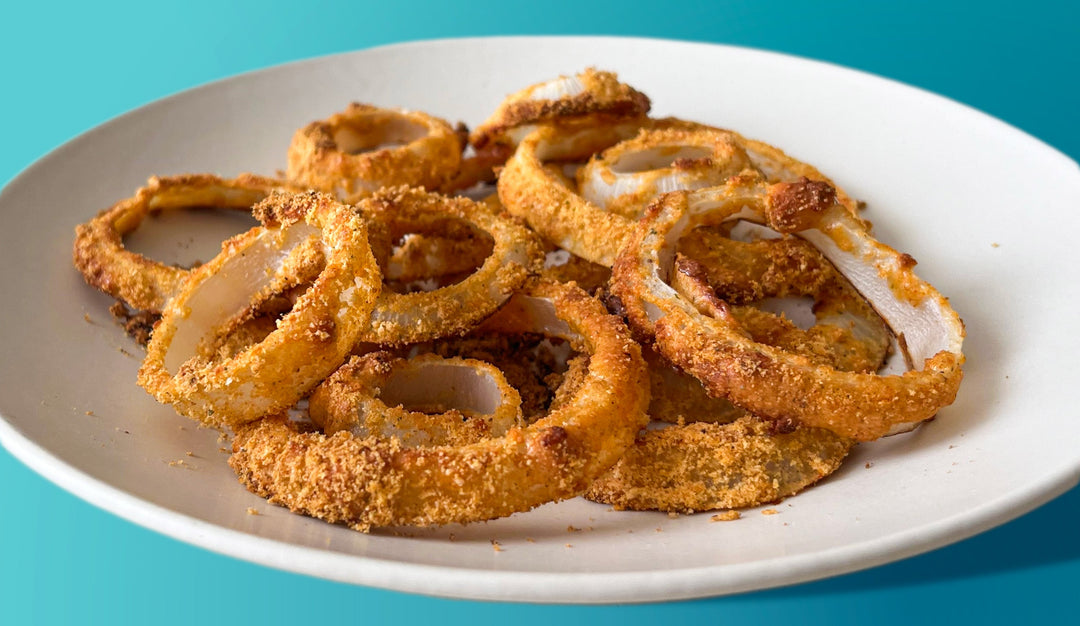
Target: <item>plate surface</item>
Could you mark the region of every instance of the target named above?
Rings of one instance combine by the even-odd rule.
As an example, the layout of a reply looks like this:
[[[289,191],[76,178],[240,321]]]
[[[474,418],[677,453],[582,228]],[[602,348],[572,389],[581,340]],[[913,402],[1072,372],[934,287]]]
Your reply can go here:
[[[78,496],[144,526],[208,549],[274,567],[346,582],[451,597],[548,602],[633,602],[724,594],[810,580],[881,564],[951,543],[1019,516],[1075,485],[1080,475],[1080,428],[1075,404],[1060,384],[1078,379],[1076,317],[1080,286],[1061,270],[1080,264],[1080,253],[1065,234],[1080,226],[1080,168],[1060,153],[1008,125],[946,99],[866,74],[788,56],[716,45],[620,38],[498,38],[413,43],[305,61],[216,82],[143,107],[76,138],[30,167],[0,192],[0,286],[8,298],[0,313],[0,443],[28,465]],[[673,518],[654,513],[616,513],[580,498],[482,525],[362,535],[272,507],[239,486],[225,462],[224,441],[155,402],[134,383],[141,355],[107,314],[108,299],[86,286],[69,262],[73,227],[140,186],[149,175],[204,171],[232,175],[245,170],[269,174],[282,167],[293,130],[354,100],[421,110],[475,126],[512,90],[590,65],[611,70],[652,97],[655,112],[728,127],[775,144],[817,166],[855,197],[865,200],[878,237],[920,260],[919,273],[947,294],[968,325],[966,378],[956,403],[914,433],[860,446],[838,474],[803,494],[774,506],[776,516],[748,510],[737,523],[711,523],[708,514]]]

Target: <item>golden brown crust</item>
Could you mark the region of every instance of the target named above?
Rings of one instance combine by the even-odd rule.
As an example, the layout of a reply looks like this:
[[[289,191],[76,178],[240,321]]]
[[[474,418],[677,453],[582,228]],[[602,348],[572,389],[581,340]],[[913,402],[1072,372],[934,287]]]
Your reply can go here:
[[[343,201],[353,203],[384,187],[402,185],[438,189],[451,179],[459,169],[463,145],[459,134],[445,121],[422,112],[388,109],[352,102],[345,111],[333,115],[325,120],[313,122],[297,131],[288,150],[288,179],[299,184],[336,195]],[[383,148],[384,144],[403,144]]]
[[[284,228],[257,227],[224,243],[222,253],[194,271],[182,290],[169,302],[152,337],[137,381],[161,402],[172,405],[180,413],[211,426],[237,426],[292,406],[345,360],[367,322],[379,287],[379,270],[368,245],[366,227],[355,211],[322,193],[276,194],[263,202],[287,205],[276,214],[304,214],[303,223]],[[225,360],[200,352],[199,345],[217,338],[219,329],[247,316],[252,307],[267,300],[278,284],[287,285],[289,277],[267,273],[265,263],[298,250],[304,253],[312,239],[322,240],[326,253],[317,278],[264,340]],[[224,305],[220,296],[229,296],[236,309],[219,311]]]
[[[409,446],[466,445],[504,434],[510,427],[524,425],[520,396],[495,366],[479,360],[456,358],[445,359],[431,353],[409,358],[396,357],[385,351],[377,351],[360,356],[354,356],[318,386],[309,398],[309,416],[328,436],[340,431],[348,431],[362,438],[369,435],[396,437]],[[489,413],[481,413],[460,400],[459,395],[493,393],[491,389],[476,391],[475,387],[482,384],[493,385],[499,396],[498,405]],[[412,403],[392,393],[402,386],[391,381],[396,376],[423,379],[423,384],[407,390]],[[475,374],[471,382],[459,376],[449,379],[439,377],[439,370],[466,369]],[[468,389],[455,387],[454,382],[464,385],[473,383]],[[426,400],[422,406],[415,403],[418,397]]]
[[[581,83],[581,92],[571,95],[565,95],[554,99],[537,96],[541,90],[553,83],[570,80],[566,77],[531,86],[508,96],[490,117],[470,134],[470,143],[478,150],[483,150],[496,143],[512,144],[512,140],[504,136],[507,130],[533,124],[545,123],[598,114],[622,117],[644,117],[652,106],[646,95],[619,81],[615,73],[589,68],[574,77]]]
[[[647,431],[610,471],[591,485],[586,498],[611,505],[617,509],[650,510],[684,513],[709,510],[752,507],[775,501],[799,492],[838,469],[854,443],[822,429],[798,428],[790,432],[778,432],[768,423],[747,415],[730,424],[698,423]]]
[[[461,197],[448,197],[414,188],[397,187],[383,190],[361,202],[357,208],[370,221],[385,225],[392,241],[395,233],[434,231],[448,229],[460,231],[474,229],[489,235],[493,241],[492,252],[477,270],[462,281],[427,292],[400,293],[384,290],[379,296],[368,327],[363,332],[361,341],[382,344],[405,344],[462,334],[493,312],[533,273],[539,270],[543,256],[539,240],[523,226],[494,212],[489,205]]]
[[[838,201],[854,215],[855,203],[814,167],[801,162],[762,142],[747,139],[735,132],[673,118],[640,120],[630,120],[614,118],[579,121],[540,127],[522,140],[500,175],[498,186],[500,199],[510,213],[523,219],[547,240],[592,262],[611,267],[633,230],[634,220],[617,211],[607,210],[590,202],[544,166],[547,160],[583,158],[613,148],[642,132],[692,136],[712,133],[732,141],[736,150],[731,158],[714,164],[729,175],[727,166],[744,163],[740,155],[748,155],[752,172],[760,172],[766,182],[776,183],[804,178],[831,186]]]
[[[691,189],[723,184],[728,178],[754,166],[745,151],[736,143],[733,133],[702,126],[674,122],[641,129],[636,136],[621,142],[595,155],[577,171],[576,178],[581,195],[605,210],[635,220],[640,217],[651,200],[665,192],[677,189]],[[639,167],[626,171],[625,163],[633,161],[632,156],[649,155]],[[664,161],[689,150],[691,154],[702,154],[699,158],[679,157],[664,165]]]
[[[530,287],[529,297],[551,300],[559,317],[581,336],[583,349],[590,355],[588,371],[576,394],[529,427],[511,429],[505,436],[465,446],[404,448],[395,439],[357,438],[343,431],[331,436],[300,432],[286,420],[267,419],[238,431],[230,464],[250,490],[293,510],[365,531],[376,525],[433,525],[491,519],[581,494],[595,477],[612,465],[631,443],[643,423],[648,397],[644,368],[636,345],[630,340],[622,323],[606,313],[596,300],[572,287],[542,281]],[[521,332],[530,320],[516,317],[519,309],[510,307],[510,316],[492,325]]]
[[[74,265],[83,275],[87,283],[122,301],[134,309],[159,313],[168,299],[177,294],[190,272],[186,269],[162,264],[125,249],[122,238],[136,229],[147,216],[158,211],[202,207],[248,211],[261,200],[275,192],[298,191],[284,182],[251,174],[243,174],[231,180],[209,174],[186,174],[178,176],[153,177],[131,197],[120,201],[97,215],[94,219],[77,227],[73,250]]]
[[[624,216],[606,211],[585,200],[573,189],[564,184],[559,175],[545,169],[544,162],[556,151],[554,156],[563,157],[568,153],[583,156],[594,154],[635,135],[645,125],[656,124],[649,121],[623,122],[598,125],[594,123],[541,127],[522,140],[517,149],[500,174],[498,189],[500,200],[509,213],[523,219],[548,241],[589,261],[610,267],[623,243],[630,233],[633,221]]]
[[[837,202],[836,192],[832,186],[822,181],[813,181],[804,177],[797,181],[790,183],[777,183],[770,188],[770,200],[766,205],[768,222],[777,232],[787,233],[796,232],[815,227],[821,218],[822,214]]]
[[[702,380],[712,395],[727,397],[735,404],[772,419],[796,419],[807,426],[827,428],[844,436],[862,440],[875,439],[891,432],[894,428],[923,421],[954,400],[961,378],[963,325],[942,295],[913,274],[900,254],[869,237],[864,224],[841,207],[824,212],[815,230],[801,235],[831,241],[838,259],[867,268],[857,278],[880,292],[878,305],[892,307],[894,323],[907,324],[912,317],[937,325],[935,339],[921,347],[926,357],[915,364],[921,368],[895,376],[879,376],[873,373],[843,372],[753,340],[743,332],[734,316],[719,310],[703,314],[681,298],[673,298],[662,284],[663,263],[659,254],[669,240],[692,223],[714,224],[745,214],[765,221],[768,186],[753,181],[731,179],[726,189],[668,193],[639,225],[613,270],[613,288],[638,332],[654,336],[659,350],[671,361]]]
[[[711,397],[698,379],[679,371],[669,361],[647,349],[646,358],[654,385],[649,417],[678,424],[663,429],[644,432],[620,462],[592,486],[586,497],[621,508],[685,512],[755,506],[794,494],[838,469],[855,442],[824,429],[800,427],[790,420],[761,421],[723,399]],[[679,249],[697,258],[677,257],[672,286],[684,297],[721,316],[731,316],[754,341],[781,348],[844,371],[876,371],[884,360],[889,346],[886,326],[824,257],[805,242],[788,238],[746,242],[728,240],[715,229],[699,228],[682,239]],[[814,296],[820,323],[804,331],[785,318],[746,305],[766,298],[793,295]],[[742,304],[734,307],[715,295],[735,291]],[[861,325],[831,323],[839,313],[861,320]]]

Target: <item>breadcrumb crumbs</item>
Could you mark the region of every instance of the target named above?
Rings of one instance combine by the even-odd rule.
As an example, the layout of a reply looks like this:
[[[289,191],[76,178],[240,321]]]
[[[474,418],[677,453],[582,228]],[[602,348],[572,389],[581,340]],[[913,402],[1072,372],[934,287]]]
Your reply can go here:
[[[709,519],[713,522],[732,521],[741,519],[741,513],[737,510],[729,510],[714,515]]]
[[[259,511],[255,508],[253,507],[248,507],[245,512],[249,515],[255,516],[260,515]]]
[[[497,540],[492,539],[491,542],[492,547],[494,552],[502,552],[503,550],[500,544]]]
[[[774,509],[766,509],[761,512],[763,516],[764,515],[774,515],[779,514],[777,513],[779,512]]]

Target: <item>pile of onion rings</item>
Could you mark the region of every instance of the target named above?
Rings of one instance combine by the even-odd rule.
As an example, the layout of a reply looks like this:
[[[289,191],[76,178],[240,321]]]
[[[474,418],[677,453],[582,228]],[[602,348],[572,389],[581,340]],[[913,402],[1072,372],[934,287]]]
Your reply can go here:
[[[72,260],[87,282],[154,323],[137,384],[177,412],[233,437],[230,465],[247,489],[293,511],[360,530],[403,525],[427,526],[488,520],[577,496],[623,509],[687,513],[758,506],[793,495],[835,472],[858,442],[911,430],[954,401],[962,376],[964,326],[943,295],[913,273],[914,259],[874,239],[854,200],[813,166],[734,131],[676,118],[650,118],[650,98],[609,72],[590,69],[513,92],[473,131],[426,113],[361,104],[299,128],[287,150],[284,179],[245,174],[231,180],[206,173],[157,178],[76,229]],[[261,224],[223,242],[220,255],[192,269],[165,265],[123,249],[123,238],[154,212],[199,207],[247,211]],[[885,371],[902,359],[907,371]]]

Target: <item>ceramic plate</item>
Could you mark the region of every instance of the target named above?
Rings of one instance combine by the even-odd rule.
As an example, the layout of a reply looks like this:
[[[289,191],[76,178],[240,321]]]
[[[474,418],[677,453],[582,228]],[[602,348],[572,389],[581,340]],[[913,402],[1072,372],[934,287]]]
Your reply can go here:
[[[1080,265],[1080,249],[1072,240],[1080,204],[1080,171],[1075,163],[1027,134],[955,102],[877,77],[817,62],[758,51],[703,44],[620,38],[499,38],[418,42],[299,62],[216,82],[140,108],[70,141],[17,176],[0,195],[0,290],[7,298],[0,312],[0,440],[11,453],[70,492],[141,525],[205,548],[277,568],[358,584],[451,597],[549,602],[629,602],[717,595],[800,582],[878,565],[954,542],[1021,515],[1075,485],[1080,471],[1080,427],[1074,400],[1060,385],[1078,379],[1076,317],[1080,286],[1061,270]],[[866,205],[878,237],[916,257],[919,273],[948,295],[968,325],[966,378],[956,402],[916,432],[860,446],[839,473],[807,492],[771,507],[777,515],[748,510],[738,522],[713,523],[708,514],[674,517],[652,513],[621,513],[578,499],[488,523],[410,532],[362,534],[289,513],[246,492],[226,465],[225,441],[154,401],[134,383],[141,352],[109,317],[109,299],[88,288],[70,264],[73,228],[157,174],[208,171],[230,176],[243,171],[271,174],[285,165],[286,147],[295,128],[359,101],[416,109],[476,125],[514,89],[589,66],[611,69],[653,98],[653,111],[737,129],[814,164]],[[209,259],[218,238],[245,228],[245,223],[193,218],[195,228],[171,239],[165,223],[131,243],[169,260]]]

